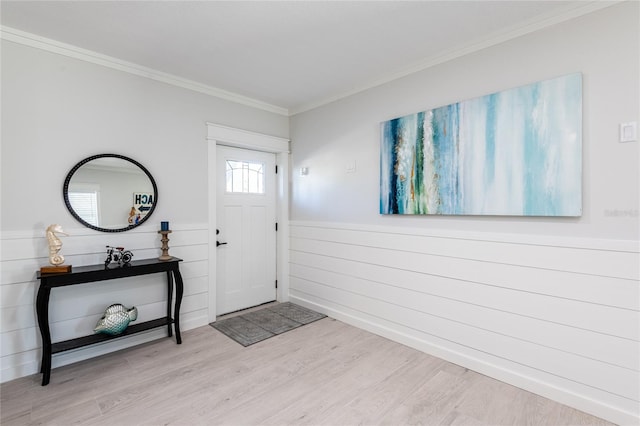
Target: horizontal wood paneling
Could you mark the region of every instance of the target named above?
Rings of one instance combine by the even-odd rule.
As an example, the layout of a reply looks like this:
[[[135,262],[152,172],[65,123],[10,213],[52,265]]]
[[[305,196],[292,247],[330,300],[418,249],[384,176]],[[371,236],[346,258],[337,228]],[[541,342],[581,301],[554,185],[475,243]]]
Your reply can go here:
[[[483,262],[472,260],[441,257],[406,251],[402,252],[385,248],[354,246],[326,241],[300,239],[293,237],[291,241],[292,250],[331,257],[344,258],[364,263],[376,264],[403,270],[433,275],[471,282],[475,282],[507,288],[512,281],[531,279],[537,272],[542,271],[547,278],[549,270],[545,270]],[[549,320],[577,327],[637,340],[640,324],[630,319],[637,318],[637,311],[628,309],[611,310],[606,306],[593,303],[585,303],[567,298],[555,298],[547,299],[544,305],[533,303],[529,307],[531,315],[542,316]],[[562,285],[562,278],[550,277],[558,286]],[[634,285],[630,279],[626,285]],[[530,281],[530,286],[535,286],[535,282]],[[531,300],[536,298],[532,291]],[[620,327],[621,322],[626,327]]]
[[[36,278],[36,272],[40,267],[48,264],[48,247],[43,233],[26,231],[2,233],[0,241],[2,251],[0,280],[1,312],[0,334],[2,370],[1,381],[38,372],[41,353],[40,333],[37,327],[34,303],[39,282]],[[121,303],[139,308],[138,322],[166,315],[166,280],[163,273],[69,287],[52,290],[50,308],[50,323],[53,341],[57,341],[90,334],[109,303]],[[182,229],[178,225],[170,236],[170,254],[183,259],[180,266],[184,282],[184,295],[181,310],[181,328],[185,330],[208,323],[208,230],[206,226],[190,225]],[[78,266],[104,262],[106,245],[118,245],[132,251],[136,260],[160,256],[160,237],[156,230],[137,229],[123,233],[105,234],[82,228],[66,230],[71,236],[62,237],[63,245],[61,252],[65,257],[65,263]],[[166,329],[157,329],[149,332],[90,347],[55,355],[52,362],[55,367],[161,337],[166,335]]]
[[[466,239],[458,237],[453,238],[400,234],[392,233],[388,231],[371,233],[353,230],[309,227],[297,228],[293,227],[291,237],[328,241],[374,247],[385,247],[389,249],[403,251],[408,250],[413,252],[464,259],[557,270],[578,272],[584,274],[634,279],[638,278],[639,270],[636,253],[617,250],[596,250],[589,248],[570,247],[549,245],[506,242],[491,240]]]
[[[603,417],[622,419],[637,418],[640,398],[640,299],[637,243],[614,241],[598,245],[593,241],[564,241],[557,237],[528,239],[512,235],[475,234],[466,240],[462,234],[453,232],[449,239],[443,230],[436,235],[400,228],[395,232],[388,228],[293,222],[290,231],[291,299],[385,335],[474,368],[535,391],[562,398],[564,402]]]
[[[428,287],[429,276],[417,276],[412,279],[407,287],[403,287],[400,280],[394,285],[389,285],[373,280],[356,277],[300,265],[294,263],[291,267],[291,276],[315,283],[325,287],[336,288],[336,283],[341,283],[337,289],[411,309],[443,320],[461,323],[473,329],[488,330],[525,341],[555,348],[570,353],[575,353],[588,358],[599,360],[605,359],[611,364],[632,370],[637,367],[637,360],[632,356],[636,343],[632,340],[572,327],[517,313],[518,302],[510,307],[507,302],[513,295],[511,291],[490,288],[487,296],[481,295],[467,294],[464,285],[461,290],[453,280],[444,280],[438,277],[433,279],[441,281],[443,286],[449,284],[453,291],[446,292],[447,296],[426,293],[417,288],[422,284]],[[522,330],[530,330],[526,337],[520,334]],[[462,297],[456,299],[453,293],[457,290]],[[519,298],[527,297],[518,293]],[[297,257],[293,262],[301,260]],[[476,289],[479,294],[481,289]],[[406,271],[402,275],[407,276]]]

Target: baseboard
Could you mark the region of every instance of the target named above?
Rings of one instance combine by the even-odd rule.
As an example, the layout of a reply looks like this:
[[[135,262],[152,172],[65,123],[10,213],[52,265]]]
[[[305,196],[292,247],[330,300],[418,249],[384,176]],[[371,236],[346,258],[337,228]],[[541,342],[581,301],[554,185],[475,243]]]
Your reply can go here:
[[[27,361],[19,364],[11,365],[7,367],[2,369],[0,373],[0,383],[4,383],[23,377],[29,376],[35,374],[39,372],[39,362],[33,361]]]
[[[415,338],[381,325],[325,305],[299,297],[291,295],[290,301],[351,325],[448,361],[465,367],[485,375],[585,412],[620,425],[640,425],[640,418],[633,413],[627,412],[555,386],[484,361],[456,351]]]

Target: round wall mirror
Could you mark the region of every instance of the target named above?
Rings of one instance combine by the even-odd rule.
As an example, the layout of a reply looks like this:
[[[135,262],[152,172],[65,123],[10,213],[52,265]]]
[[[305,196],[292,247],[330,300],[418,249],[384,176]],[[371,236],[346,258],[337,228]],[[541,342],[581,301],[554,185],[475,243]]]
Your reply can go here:
[[[68,174],[64,182],[63,193],[65,204],[72,215],[84,225],[92,229],[105,232],[120,232],[129,230],[148,220],[155,208],[158,196],[156,183],[147,169],[135,160],[121,155],[113,154],[101,154],[84,159],[74,166]]]

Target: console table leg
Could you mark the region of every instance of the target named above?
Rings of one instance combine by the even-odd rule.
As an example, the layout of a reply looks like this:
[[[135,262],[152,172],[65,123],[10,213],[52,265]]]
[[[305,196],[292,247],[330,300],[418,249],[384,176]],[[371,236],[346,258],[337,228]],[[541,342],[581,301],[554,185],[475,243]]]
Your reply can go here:
[[[172,310],[172,305],[173,289],[174,285],[173,276],[171,271],[167,271],[167,285],[168,289],[167,298],[167,318],[171,318]],[[172,337],[173,333],[172,325],[169,321],[168,326],[168,337]]]
[[[179,321],[180,315],[180,308],[182,300],[183,294],[183,282],[180,271],[177,267],[173,273],[174,273],[176,288],[176,295],[174,315],[174,325],[177,345],[182,343],[180,329]]]
[[[51,338],[49,326],[48,308],[50,293],[50,288],[42,286],[38,290],[36,302],[36,310],[38,321],[38,323],[42,338],[42,351],[41,368],[40,370],[43,375],[42,380],[42,387],[48,384],[50,379],[52,351],[51,346]]]

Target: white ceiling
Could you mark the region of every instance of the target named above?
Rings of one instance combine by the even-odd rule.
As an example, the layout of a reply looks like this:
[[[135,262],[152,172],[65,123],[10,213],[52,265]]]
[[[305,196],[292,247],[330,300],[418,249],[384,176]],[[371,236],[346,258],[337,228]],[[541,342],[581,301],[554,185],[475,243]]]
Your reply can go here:
[[[371,1],[256,1],[1,1],[1,25],[86,49],[275,106],[291,114],[305,110],[427,67],[440,62],[615,3],[599,1]]]

